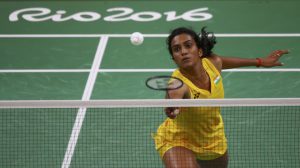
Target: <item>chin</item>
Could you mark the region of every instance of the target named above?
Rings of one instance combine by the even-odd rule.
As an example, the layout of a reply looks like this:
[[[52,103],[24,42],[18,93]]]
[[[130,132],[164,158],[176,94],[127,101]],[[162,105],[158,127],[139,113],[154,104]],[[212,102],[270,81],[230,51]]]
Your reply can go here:
[[[181,68],[184,69],[189,69],[194,67],[194,63],[193,65],[190,61],[189,63],[185,63],[181,65]]]

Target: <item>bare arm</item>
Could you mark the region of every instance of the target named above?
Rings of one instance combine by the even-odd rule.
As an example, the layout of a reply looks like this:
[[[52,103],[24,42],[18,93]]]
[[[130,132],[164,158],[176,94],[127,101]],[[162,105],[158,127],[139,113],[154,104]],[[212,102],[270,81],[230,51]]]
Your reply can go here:
[[[189,89],[188,89],[187,85],[184,84],[181,88],[173,90],[171,90],[167,91],[166,95],[166,99],[185,99],[190,97]],[[177,118],[175,117],[179,114],[175,111],[177,110],[178,112],[179,108],[177,107],[166,107],[165,109],[165,113],[168,117],[172,119]]]
[[[279,60],[282,55],[287,54],[290,52],[287,50],[278,50],[271,52],[267,57],[256,59],[255,57],[254,59],[244,58],[224,57],[220,57],[222,61],[222,69],[226,69],[242,67],[249,66],[259,66],[266,67],[281,66],[284,64],[279,61]]]

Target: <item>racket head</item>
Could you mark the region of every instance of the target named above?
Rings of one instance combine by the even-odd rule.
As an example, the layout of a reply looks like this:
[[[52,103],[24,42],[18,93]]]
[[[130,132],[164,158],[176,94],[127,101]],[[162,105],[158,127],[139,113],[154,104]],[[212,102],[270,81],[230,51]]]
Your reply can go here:
[[[156,76],[150,77],[147,79],[145,83],[147,87],[154,90],[158,90],[165,91],[178,89],[182,87],[184,83],[183,82],[182,80],[176,77],[165,75],[159,75],[161,76]]]

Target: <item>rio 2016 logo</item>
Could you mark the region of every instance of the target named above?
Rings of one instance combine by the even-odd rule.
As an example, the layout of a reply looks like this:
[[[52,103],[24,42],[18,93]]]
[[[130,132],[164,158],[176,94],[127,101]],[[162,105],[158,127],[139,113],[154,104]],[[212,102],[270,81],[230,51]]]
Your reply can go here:
[[[180,15],[177,14],[176,11],[167,11],[162,14],[158,12],[152,11],[134,12],[134,10],[130,8],[126,7],[118,7],[116,8],[111,8],[107,9],[108,14],[107,16],[103,16],[103,20],[109,22],[133,21],[140,22],[146,22],[155,21],[164,18],[168,22],[179,20],[181,19],[185,21],[189,21],[193,22],[209,20],[213,17],[212,14],[208,13],[208,7],[194,9],[187,11]],[[100,13],[92,11],[85,11],[71,14],[67,14],[66,10],[59,10],[55,12],[57,13],[52,13],[50,9],[46,8],[27,8],[23,9],[17,10],[11,13],[9,17],[9,21],[14,22],[18,21],[22,18],[27,21],[32,22],[41,22],[45,21],[62,22],[66,21],[73,20],[81,22],[91,22],[96,21],[102,18],[102,16]],[[114,12],[114,15],[109,13]]]

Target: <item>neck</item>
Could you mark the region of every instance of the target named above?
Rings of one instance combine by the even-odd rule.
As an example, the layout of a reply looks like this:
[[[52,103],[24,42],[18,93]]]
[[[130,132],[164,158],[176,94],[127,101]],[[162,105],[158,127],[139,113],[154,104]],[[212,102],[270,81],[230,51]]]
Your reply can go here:
[[[180,72],[189,79],[194,80],[200,80],[198,79],[202,80],[207,78],[208,77],[206,72],[202,64],[202,61],[199,61],[195,66],[188,68],[184,69],[180,69]]]
[[[186,69],[180,69],[180,72],[187,78],[196,86],[199,88],[206,90],[210,92],[211,92],[210,79],[208,74],[204,68],[202,64],[202,61],[198,61],[201,63],[198,63],[194,66],[192,68]]]

